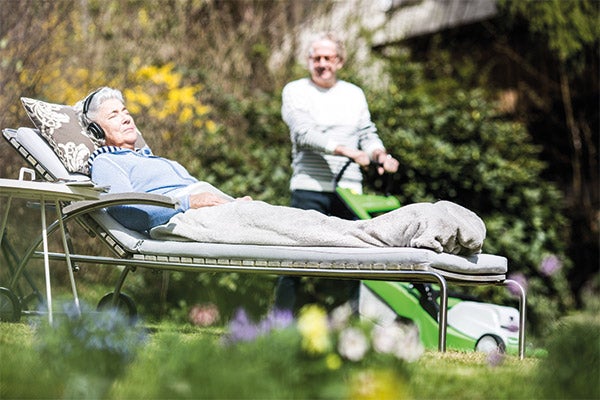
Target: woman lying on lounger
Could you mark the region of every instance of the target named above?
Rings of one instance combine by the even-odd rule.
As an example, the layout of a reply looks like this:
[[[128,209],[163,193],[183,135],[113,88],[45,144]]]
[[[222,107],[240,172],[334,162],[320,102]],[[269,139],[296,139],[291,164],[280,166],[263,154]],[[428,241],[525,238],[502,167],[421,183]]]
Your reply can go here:
[[[208,183],[197,180],[179,163],[153,155],[149,148],[135,149],[138,133],[133,118],[129,113],[119,90],[103,87],[89,95],[76,105],[82,123],[95,138],[104,144],[89,157],[92,179],[96,184],[110,186],[110,193],[141,192],[165,195],[178,200],[179,206],[175,209],[143,205],[114,206],[109,208],[109,213],[123,225],[131,229],[148,233],[155,239],[182,240],[237,244],[255,244],[289,246],[383,247],[420,247],[455,254],[468,255],[480,252],[485,236],[485,224],[476,214],[452,202],[420,203],[409,205],[370,220],[350,221],[324,215],[315,211],[272,205],[246,197],[236,200]]]

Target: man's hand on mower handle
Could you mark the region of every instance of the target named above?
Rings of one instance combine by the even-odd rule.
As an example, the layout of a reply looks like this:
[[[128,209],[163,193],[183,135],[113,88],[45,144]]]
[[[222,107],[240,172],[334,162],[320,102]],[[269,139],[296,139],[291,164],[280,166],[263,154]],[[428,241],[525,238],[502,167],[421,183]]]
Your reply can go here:
[[[391,173],[397,172],[399,165],[399,161],[394,158],[383,150],[377,150],[372,153],[372,158],[364,151],[343,146],[338,146],[333,154],[346,156],[362,167],[367,167],[372,163],[377,164],[377,171],[379,175],[383,175],[384,172]]]
[[[378,174],[381,175],[385,172],[394,174],[393,173],[397,172],[399,165],[399,161],[389,154],[382,152],[378,152],[374,157],[378,165],[377,170]]]
[[[369,155],[365,152],[361,150],[355,149],[340,145],[335,148],[334,154],[344,156],[349,158],[362,167],[368,167],[371,162]]]

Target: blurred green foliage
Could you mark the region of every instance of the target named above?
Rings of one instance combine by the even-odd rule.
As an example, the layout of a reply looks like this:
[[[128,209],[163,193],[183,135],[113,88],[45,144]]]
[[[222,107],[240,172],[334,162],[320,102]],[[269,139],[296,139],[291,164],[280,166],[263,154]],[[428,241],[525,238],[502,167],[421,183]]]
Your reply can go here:
[[[96,312],[84,302],[78,310],[71,302],[61,304],[61,313],[50,323],[44,318],[37,320],[35,328],[37,354],[50,372],[57,378],[63,374],[64,379],[56,379],[64,389],[63,398],[104,398],[114,380],[123,374],[129,364],[134,361],[138,353],[143,347],[147,338],[146,333],[142,327],[134,324],[125,316],[115,309],[102,312]]]
[[[272,67],[268,62],[276,49],[299,46],[297,42],[287,43],[295,27],[328,6],[328,2],[254,2],[162,1],[160,7],[147,1],[15,2],[1,0],[0,40],[1,128],[29,125],[19,105],[20,95],[71,104],[98,86],[109,85],[122,89],[140,130],[156,153],[178,160],[197,176],[236,196],[248,195],[276,204],[289,204],[290,146],[287,129],[280,116],[280,90],[286,82],[304,74],[291,52]],[[543,178],[546,166],[540,156],[541,148],[533,143],[529,132],[521,122],[500,112],[493,94],[464,82],[486,84],[474,61],[448,67],[450,56],[442,51],[426,66],[401,49],[381,59],[385,67],[384,85],[371,85],[359,79],[359,65],[347,64],[342,76],[361,85],[368,96],[372,114],[389,151],[401,160],[400,172],[394,178],[393,193],[404,203],[442,199],[455,201],[479,213],[486,222],[489,234],[483,251],[507,256],[511,273],[522,273],[529,281],[528,315],[534,332],[546,329],[545,323],[574,306],[565,276],[572,267],[566,252],[568,226],[558,188]],[[130,275],[125,288],[137,300],[139,310],[150,316],[164,315],[165,305],[173,318],[184,318],[191,303],[209,301],[219,304],[225,316],[241,304],[256,314],[269,308],[274,282],[270,277],[252,275],[171,273],[166,294],[157,275],[144,272]],[[0,146],[2,177],[14,177],[23,160],[6,146]],[[106,283],[107,270],[89,267],[77,278],[84,284]],[[507,292],[489,288],[477,289],[487,301],[514,302]],[[542,262],[554,255],[563,267],[549,275],[541,270]],[[95,244],[80,236],[77,245],[92,248]]]
[[[555,323],[546,344],[548,353],[547,358],[543,359],[538,374],[538,384],[545,398],[580,399],[595,399],[600,398],[600,320],[597,313],[581,313],[563,318]]]
[[[530,30],[548,44],[548,48],[555,53],[560,62],[570,61],[570,66],[580,70],[584,65],[582,56],[585,52],[587,46],[597,43],[600,33],[600,27],[597,22],[599,9],[597,2],[586,0],[568,0],[524,1],[520,2],[514,1],[502,0],[498,2],[508,10],[513,18],[528,18]]]
[[[338,370],[333,370],[321,359],[309,359],[299,356],[298,345],[301,339],[297,333],[287,330],[234,346],[223,346],[223,329],[193,327],[164,321],[151,327],[146,344],[138,347],[133,362],[125,364],[121,373],[105,382],[85,380],[86,384],[97,383],[109,392],[99,398],[109,399],[218,398],[319,398],[338,399],[351,390],[350,398],[384,399],[389,398],[466,398],[470,399],[491,398],[542,398],[534,381],[541,360],[533,357],[522,360],[508,355],[499,366],[491,366],[483,353],[440,352],[427,352],[418,360],[412,363],[391,362],[380,359],[353,365],[348,362]],[[26,323],[0,323],[0,397],[4,399],[45,398],[93,398],[98,392],[85,391],[78,395],[69,390],[84,382],[80,378],[87,361],[83,358],[67,364],[60,371],[50,366],[46,358],[42,358],[34,349],[46,340],[52,342],[60,338],[63,348],[74,339],[60,328],[50,337],[40,336],[31,325]],[[63,358],[59,355],[56,364],[60,364]]]

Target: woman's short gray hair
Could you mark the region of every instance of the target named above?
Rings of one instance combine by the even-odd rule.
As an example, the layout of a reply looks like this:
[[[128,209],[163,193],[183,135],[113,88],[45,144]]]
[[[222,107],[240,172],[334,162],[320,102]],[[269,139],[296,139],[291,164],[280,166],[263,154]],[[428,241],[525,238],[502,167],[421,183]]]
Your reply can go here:
[[[107,87],[102,87],[89,93],[85,98],[76,103],[74,107],[79,117],[79,121],[83,127],[87,128],[91,122],[96,121],[97,113],[101,104],[107,100],[116,99],[124,104],[124,99],[120,90]],[[84,110],[84,106],[87,101],[87,110]]]

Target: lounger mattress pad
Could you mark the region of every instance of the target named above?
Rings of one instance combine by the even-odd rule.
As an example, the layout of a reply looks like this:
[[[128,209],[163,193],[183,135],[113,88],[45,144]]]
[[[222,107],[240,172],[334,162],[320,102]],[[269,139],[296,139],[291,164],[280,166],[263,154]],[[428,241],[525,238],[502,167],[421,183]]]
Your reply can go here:
[[[312,263],[322,265],[330,264],[332,268],[355,269],[393,269],[397,270],[412,269],[416,270],[430,268],[458,274],[479,275],[504,275],[507,271],[507,259],[501,256],[486,254],[478,254],[466,257],[443,253],[437,253],[429,249],[415,248],[384,248],[308,247],[228,244],[222,243],[206,243],[183,241],[166,241],[154,240],[140,233],[128,229],[117,223],[104,209],[95,213],[94,219],[129,252],[145,259],[172,257],[196,259],[197,258],[219,260],[255,260],[274,261],[280,263]]]

